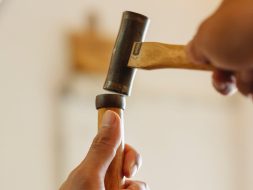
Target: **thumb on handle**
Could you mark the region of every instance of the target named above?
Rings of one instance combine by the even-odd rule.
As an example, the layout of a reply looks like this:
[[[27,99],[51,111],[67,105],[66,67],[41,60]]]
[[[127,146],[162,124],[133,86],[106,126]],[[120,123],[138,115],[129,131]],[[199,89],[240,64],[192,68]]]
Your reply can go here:
[[[84,167],[90,169],[89,173],[90,172],[95,173],[101,177],[105,177],[106,172],[108,168],[116,154],[118,148],[121,142],[121,133],[122,133],[119,116],[114,112],[112,111],[106,111],[103,115],[98,133],[94,139],[87,155],[85,159],[82,164],[86,166]]]

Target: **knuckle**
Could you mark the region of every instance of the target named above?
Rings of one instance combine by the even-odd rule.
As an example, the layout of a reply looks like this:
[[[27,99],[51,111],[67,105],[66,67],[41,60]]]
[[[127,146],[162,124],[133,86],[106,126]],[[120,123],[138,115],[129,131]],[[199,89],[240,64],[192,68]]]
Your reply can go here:
[[[96,151],[102,151],[106,150],[107,151],[111,151],[112,153],[116,153],[116,149],[114,143],[112,142],[112,138],[108,135],[97,135],[94,139],[92,144],[91,146],[91,150]]]
[[[141,167],[142,163],[142,158],[140,154],[138,153],[136,153],[136,162],[138,169]]]

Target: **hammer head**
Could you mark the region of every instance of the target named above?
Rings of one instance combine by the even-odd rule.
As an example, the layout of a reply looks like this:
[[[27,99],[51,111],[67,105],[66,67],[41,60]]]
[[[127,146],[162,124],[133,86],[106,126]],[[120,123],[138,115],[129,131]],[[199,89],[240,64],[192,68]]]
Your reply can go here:
[[[146,16],[136,13],[128,11],[125,11],[123,14],[120,27],[118,34],[113,51],[107,76],[104,86],[104,89],[126,95],[130,95],[133,81],[135,75],[136,69],[127,67],[128,63],[131,53],[134,42],[140,42],[144,41],[145,36],[147,28],[148,28],[149,20]]]

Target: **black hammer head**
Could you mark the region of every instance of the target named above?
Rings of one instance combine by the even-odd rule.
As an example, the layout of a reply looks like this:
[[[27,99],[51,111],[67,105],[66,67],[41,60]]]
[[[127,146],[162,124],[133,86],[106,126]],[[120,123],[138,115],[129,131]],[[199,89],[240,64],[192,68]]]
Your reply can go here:
[[[133,81],[135,75],[136,69],[127,67],[128,63],[131,53],[134,42],[140,42],[144,41],[145,36],[147,28],[149,23],[149,19],[145,16],[140,14],[128,11],[125,11],[123,14],[120,27],[118,34],[112,54],[111,60],[106,80],[104,85],[104,89],[126,95],[130,95]]]

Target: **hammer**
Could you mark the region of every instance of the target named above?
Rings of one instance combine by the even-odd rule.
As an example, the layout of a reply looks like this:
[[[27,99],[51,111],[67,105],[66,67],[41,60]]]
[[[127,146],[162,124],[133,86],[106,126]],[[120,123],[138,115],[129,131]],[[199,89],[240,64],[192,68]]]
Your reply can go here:
[[[137,13],[126,11],[123,14],[120,27],[113,51],[112,53],[111,60],[108,72],[107,77],[104,84],[104,89],[121,94],[130,95],[133,82],[136,71],[136,68],[150,70],[154,69],[171,68],[183,69],[200,70],[206,71],[210,70],[214,70],[214,67],[208,64],[204,65],[197,65],[190,62],[187,58],[185,50],[185,46],[179,45],[165,44],[156,42],[144,42],[145,37],[147,29],[149,24],[149,19],[145,16]]]
[[[108,90],[119,94],[102,94],[97,96],[96,101],[96,106],[99,112],[98,122],[99,126],[103,113],[107,110],[112,110],[118,113],[122,119],[123,117],[123,111],[125,108],[125,97],[122,95],[130,95],[133,81],[136,72],[136,68],[151,70],[153,69],[168,68],[190,69],[197,70],[213,70],[214,68],[209,65],[196,65],[191,63],[187,58],[185,51],[185,47],[181,45],[172,45],[155,42],[143,42],[149,23],[148,17],[134,12],[127,11],[123,13],[120,27],[111,58],[111,61],[106,79],[104,85],[104,89]],[[122,166],[124,161],[123,152],[124,142],[123,140],[106,174],[104,183],[106,190],[116,190],[121,189],[121,185],[124,183],[122,171]]]

